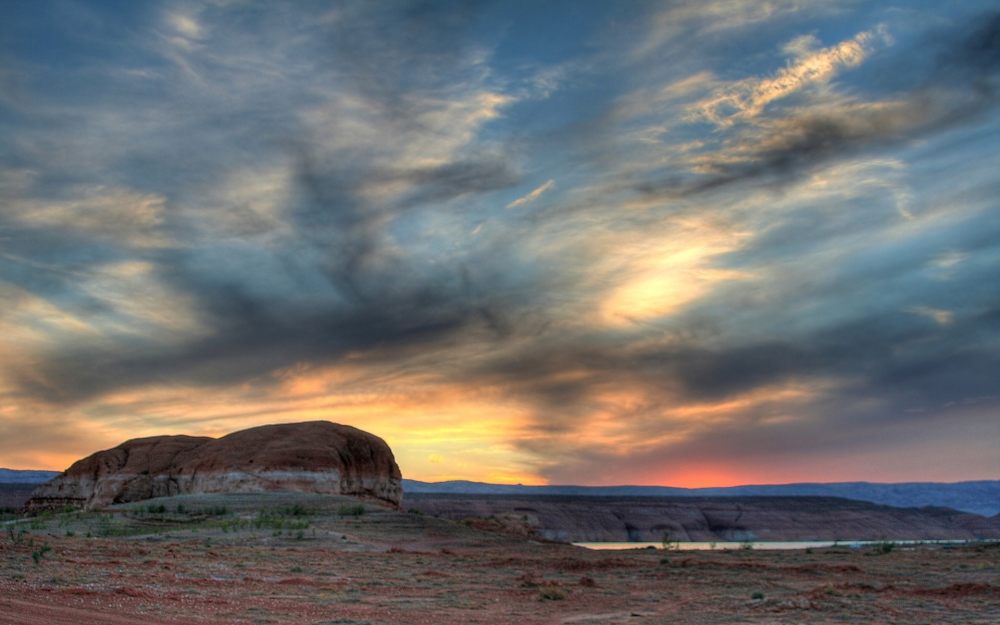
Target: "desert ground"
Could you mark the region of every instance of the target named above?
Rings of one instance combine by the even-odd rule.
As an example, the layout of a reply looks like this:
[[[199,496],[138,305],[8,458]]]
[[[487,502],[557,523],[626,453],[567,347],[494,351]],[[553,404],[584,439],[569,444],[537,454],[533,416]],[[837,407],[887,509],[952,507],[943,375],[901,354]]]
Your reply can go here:
[[[963,623],[992,624],[1000,622],[1000,545],[994,543],[954,546],[835,548],[794,551],[735,550],[720,552],[685,552],[656,550],[596,551],[504,533],[489,519],[454,521],[412,511],[395,511],[343,497],[277,494],[184,496],[118,506],[104,511],[53,513],[26,519],[6,513],[0,539],[0,625],[95,625],[273,623],[316,625],[495,623],[679,623]]]

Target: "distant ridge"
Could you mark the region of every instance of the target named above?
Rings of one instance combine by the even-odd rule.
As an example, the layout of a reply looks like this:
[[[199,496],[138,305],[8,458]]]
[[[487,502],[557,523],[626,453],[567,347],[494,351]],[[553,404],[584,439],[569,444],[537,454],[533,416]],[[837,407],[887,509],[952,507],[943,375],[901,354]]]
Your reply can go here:
[[[905,508],[942,507],[991,517],[1000,513],[1000,480],[987,480],[946,483],[927,482],[895,483],[845,482],[837,483],[800,483],[773,485],[750,485],[694,489],[659,486],[585,486],[563,485],[540,486],[504,485],[465,481],[426,482],[403,479],[404,492],[491,495],[551,495],[648,497],[667,496],[814,496],[837,497]]]
[[[694,489],[660,486],[584,486],[566,485],[534,486],[493,484],[463,480],[435,482],[402,479],[404,492],[416,493],[611,496],[653,497],[660,496],[821,496],[838,497],[898,507],[943,507],[986,516],[1000,515],[1000,480],[985,480],[948,483],[926,482],[892,483],[851,482],[829,483],[798,483],[775,485],[750,485]],[[16,470],[0,468],[0,484],[15,483],[43,484],[56,476],[60,472],[36,470]]]
[[[50,480],[60,473],[55,471],[33,470],[17,470],[0,468],[0,483],[6,484],[10,483],[33,484],[40,484]]]

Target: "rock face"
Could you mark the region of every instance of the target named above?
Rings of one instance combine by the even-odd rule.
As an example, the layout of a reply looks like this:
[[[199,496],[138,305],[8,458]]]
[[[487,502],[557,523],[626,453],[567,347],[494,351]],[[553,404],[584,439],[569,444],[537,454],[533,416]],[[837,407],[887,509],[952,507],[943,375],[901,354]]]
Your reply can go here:
[[[291,491],[354,496],[398,506],[402,498],[401,475],[390,448],[382,439],[356,428],[324,421],[263,426],[236,432],[218,439],[186,436],[161,436],[129,440],[115,448],[98,452],[75,463],[63,473],[35,490],[27,505],[29,511],[70,506],[91,509],[113,504],[180,494],[275,491]]]
[[[872,540],[991,539],[1000,538],[1000,515],[990,518],[943,508],[898,508],[838,498],[816,497],[607,497],[416,494],[407,494],[407,506],[427,514],[458,520],[473,517],[495,519],[517,530],[527,531],[546,539],[569,542],[605,542],[660,541],[666,533],[672,540],[691,541],[796,540]]]

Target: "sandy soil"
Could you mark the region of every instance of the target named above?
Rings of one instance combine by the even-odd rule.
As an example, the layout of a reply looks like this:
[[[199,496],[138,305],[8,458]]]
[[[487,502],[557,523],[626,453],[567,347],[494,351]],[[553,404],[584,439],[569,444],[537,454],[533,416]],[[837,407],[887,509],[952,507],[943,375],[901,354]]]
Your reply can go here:
[[[175,498],[100,514],[66,514],[5,526],[0,541],[0,625],[289,623],[315,625],[495,623],[525,625],[535,623],[1000,623],[1000,546],[900,548],[884,553],[862,550],[687,552],[648,551],[596,552],[565,545],[544,544],[488,531],[489,522],[466,524],[368,507],[364,514],[333,498],[260,497]]]

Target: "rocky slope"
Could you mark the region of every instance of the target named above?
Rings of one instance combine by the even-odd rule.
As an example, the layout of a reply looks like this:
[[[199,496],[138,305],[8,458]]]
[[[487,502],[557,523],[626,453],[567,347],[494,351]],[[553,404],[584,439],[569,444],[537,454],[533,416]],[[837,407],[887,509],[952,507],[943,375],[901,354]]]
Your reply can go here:
[[[407,494],[407,507],[428,514],[458,520],[474,517],[490,519],[514,530],[526,530],[546,539],[574,542],[660,541],[667,533],[672,540],[693,541],[793,540],[916,540],[1000,538],[1000,517],[990,518],[943,508],[898,508],[830,497],[604,497]]]
[[[31,495],[32,491],[37,488],[37,484],[23,483],[6,483],[0,482],[0,512],[16,510],[22,508]]]
[[[31,510],[70,506],[91,509],[113,504],[187,493],[250,492],[281,490],[357,496],[398,506],[402,496],[401,475],[390,448],[382,439],[356,428],[323,421],[263,426],[233,433],[218,439],[186,436],[161,436],[129,440],[112,449],[98,452],[73,464],[67,471],[35,490],[27,506]]]
[[[925,482],[891,483],[851,482],[817,483],[799,483],[699,488],[684,488],[664,486],[601,486],[545,485],[533,486],[483,483],[466,481],[426,482],[404,479],[403,486],[406,493],[442,493],[472,495],[558,495],[626,497],[662,497],[685,496],[706,497],[729,496],[805,496],[845,498],[898,507],[945,507],[990,517],[1000,513],[1000,480],[984,480],[947,483]]]

